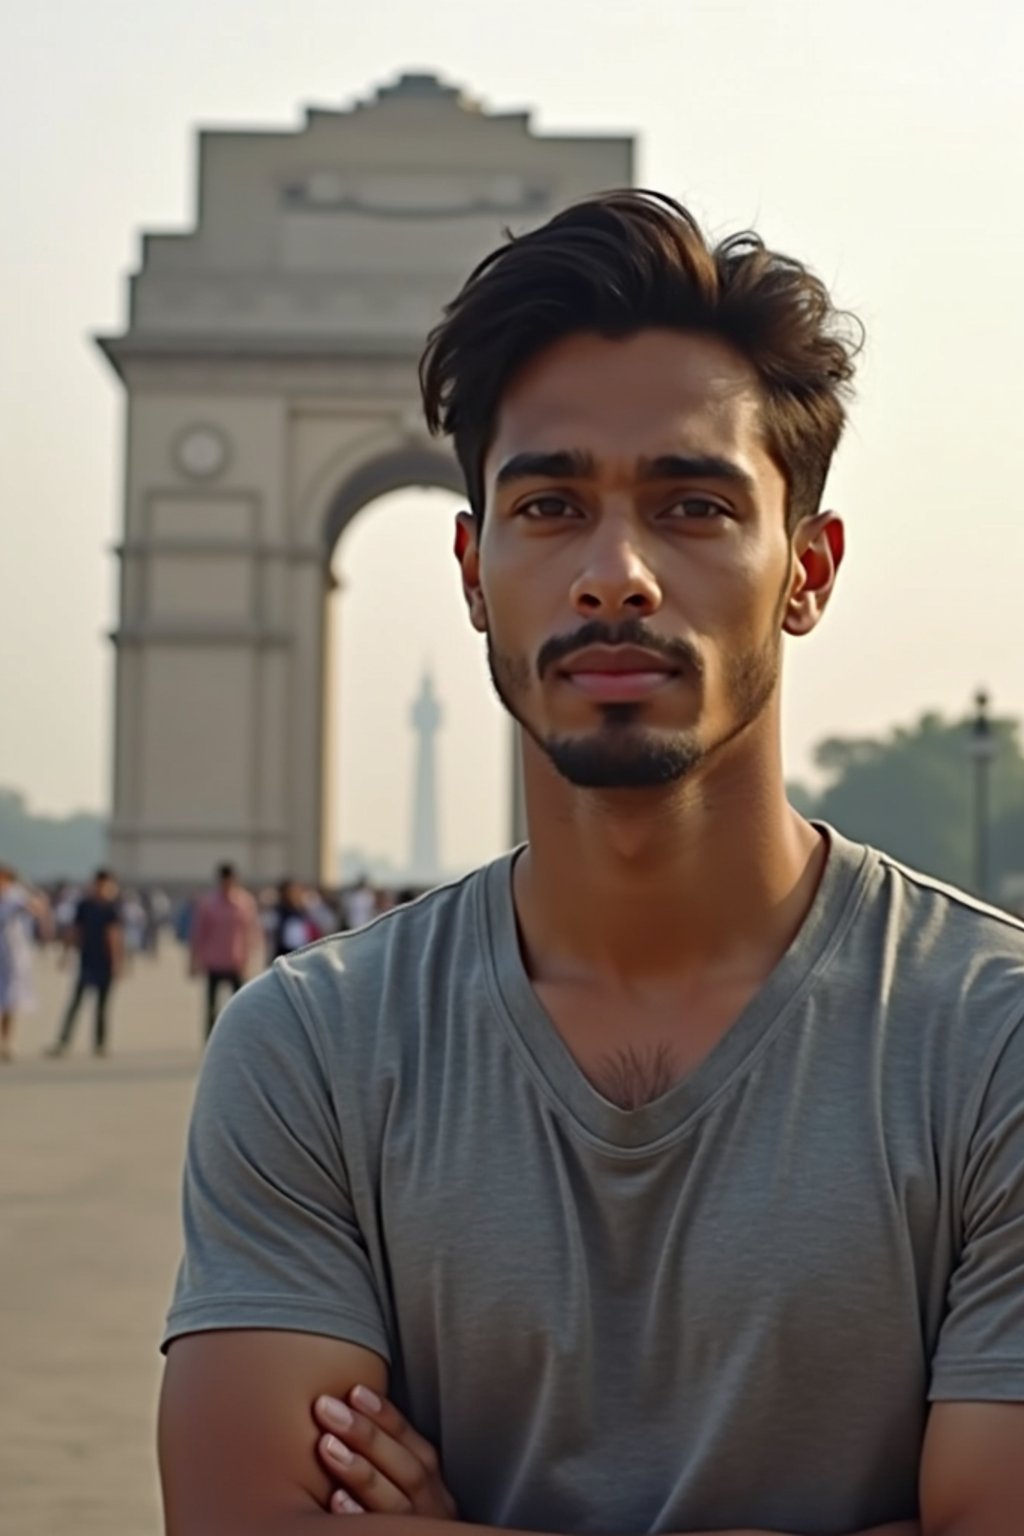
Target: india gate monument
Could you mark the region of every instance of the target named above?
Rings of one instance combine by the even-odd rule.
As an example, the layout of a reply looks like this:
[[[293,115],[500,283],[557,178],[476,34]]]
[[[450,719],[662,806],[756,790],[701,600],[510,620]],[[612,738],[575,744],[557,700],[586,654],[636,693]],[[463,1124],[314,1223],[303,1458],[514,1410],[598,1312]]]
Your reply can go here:
[[[132,278],[127,329],[99,343],[125,386],[127,422],[116,661],[116,718],[110,860],[130,884],[206,882],[216,862],[232,859],[251,881],[332,879],[336,831],[330,824],[330,559],[347,524],[383,494],[411,486],[463,490],[455,458],[425,433],[419,406],[415,367],[428,330],[475,263],[500,240],[504,229],[525,230],[577,198],[633,180],[632,139],[536,135],[526,114],[488,112],[432,75],[409,74],[348,110],[309,110],[299,129],[200,132],[196,224],[192,231],[144,235],[140,271]],[[509,836],[518,832],[518,794],[514,789]]]

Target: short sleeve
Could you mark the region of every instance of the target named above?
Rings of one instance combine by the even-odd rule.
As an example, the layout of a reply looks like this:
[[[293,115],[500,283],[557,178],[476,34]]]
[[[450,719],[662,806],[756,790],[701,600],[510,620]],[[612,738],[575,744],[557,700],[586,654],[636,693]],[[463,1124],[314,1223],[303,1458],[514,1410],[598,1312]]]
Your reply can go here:
[[[1024,1024],[1018,1024],[1004,1040],[982,1092],[966,1162],[962,1194],[963,1240],[960,1258],[949,1284],[946,1314],[932,1366],[931,1400],[1024,1401]]]
[[[390,1352],[374,1277],[349,1194],[342,1139],[312,1025],[298,1013],[276,973],[269,971],[243,989],[222,1013],[207,1048],[188,1132],[183,1198],[184,1252],[162,1345],[183,1334],[218,1329],[263,1328],[317,1333],[362,1345],[389,1360]]]

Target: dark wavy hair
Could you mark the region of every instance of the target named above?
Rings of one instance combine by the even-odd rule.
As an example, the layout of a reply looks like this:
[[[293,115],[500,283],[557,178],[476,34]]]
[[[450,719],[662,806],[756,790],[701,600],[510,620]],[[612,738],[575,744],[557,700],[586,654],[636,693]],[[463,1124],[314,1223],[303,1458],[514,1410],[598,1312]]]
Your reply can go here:
[[[829,466],[845,425],[845,406],[864,333],[850,313],[836,309],[823,282],[799,261],[767,249],[760,237],[748,230],[711,246],[691,212],[670,197],[650,191],[617,190],[576,203],[528,234],[511,236],[477,266],[429,336],[419,370],[424,409],[430,431],[450,435],[465,477],[471,508],[481,518],[484,510],[483,466],[503,392],[519,369],[533,356],[568,334],[591,331],[614,339],[656,326],[712,335],[732,345],[754,367],[761,382],[763,423],[767,447],[787,480],[787,527],[818,510]]]

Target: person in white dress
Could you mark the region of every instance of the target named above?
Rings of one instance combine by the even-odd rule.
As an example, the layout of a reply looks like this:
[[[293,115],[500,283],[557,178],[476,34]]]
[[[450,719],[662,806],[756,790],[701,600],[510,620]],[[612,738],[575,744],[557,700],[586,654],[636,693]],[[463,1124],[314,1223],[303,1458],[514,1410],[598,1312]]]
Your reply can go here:
[[[32,947],[34,926],[38,924],[45,929],[47,915],[45,902],[21,885],[13,868],[0,863],[0,1062],[6,1063],[12,1060],[13,1034],[16,1015],[31,1009],[34,1004],[32,969]]]

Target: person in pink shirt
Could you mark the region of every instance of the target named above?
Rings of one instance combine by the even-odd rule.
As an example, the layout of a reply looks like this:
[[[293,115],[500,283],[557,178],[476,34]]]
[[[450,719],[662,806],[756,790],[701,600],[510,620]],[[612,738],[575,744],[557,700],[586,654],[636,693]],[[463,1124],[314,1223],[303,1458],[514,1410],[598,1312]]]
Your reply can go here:
[[[240,883],[233,865],[225,864],[219,867],[217,886],[198,900],[192,922],[190,939],[191,975],[206,977],[206,1039],[211,1034],[218,1012],[218,1003],[221,987],[226,984],[232,992],[237,992],[243,984],[253,953],[263,941],[256,900]]]

